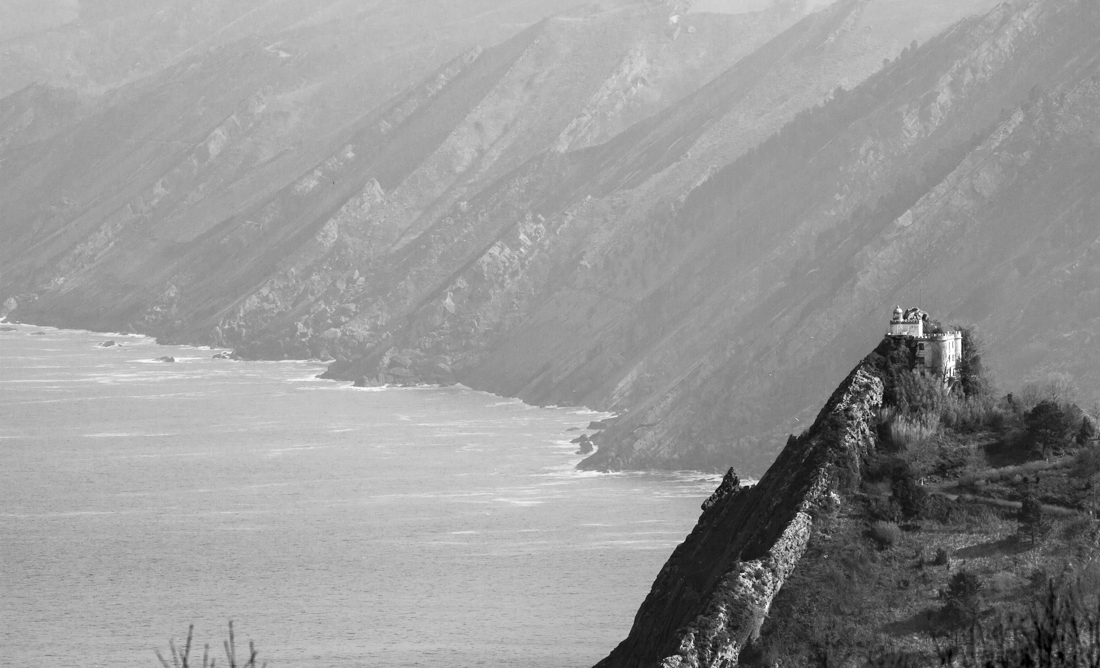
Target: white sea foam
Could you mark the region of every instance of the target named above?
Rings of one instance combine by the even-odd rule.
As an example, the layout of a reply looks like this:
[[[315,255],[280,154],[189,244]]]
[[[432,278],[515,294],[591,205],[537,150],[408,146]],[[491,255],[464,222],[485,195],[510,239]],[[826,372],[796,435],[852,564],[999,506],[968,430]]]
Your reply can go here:
[[[201,452],[165,453],[126,455],[112,458],[117,460],[134,459],[148,460],[151,459],[169,459],[188,458],[211,457],[215,454],[206,450]]]
[[[139,436],[142,434],[125,432],[110,432],[108,433],[102,433],[84,434],[84,437],[89,438],[126,438]]]
[[[0,384],[36,384],[57,383],[56,379],[0,379]]]
[[[294,446],[282,448],[277,448],[262,450],[254,450],[254,452],[263,452],[269,456],[279,456],[288,453],[326,449],[330,449],[343,446],[330,445],[312,444],[310,445]]]
[[[544,500],[536,499],[520,499],[497,497],[492,500],[496,502],[507,503],[513,505],[522,507],[540,505],[546,502]]]

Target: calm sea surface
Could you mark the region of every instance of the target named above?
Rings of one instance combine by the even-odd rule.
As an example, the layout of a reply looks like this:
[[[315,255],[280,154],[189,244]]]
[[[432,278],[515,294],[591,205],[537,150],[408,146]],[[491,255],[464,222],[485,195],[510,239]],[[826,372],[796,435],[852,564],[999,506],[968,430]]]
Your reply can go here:
[[[578,667],[594,664],[627,634],[634,613],[669,553],[692,527],[717,477],[578,473],[571,439],[597,415],[573,409],[542,409],[461,388],[368,390],[314,378],[323,368],[316,363],[215,361],[210,350],[158,346],[148,339],[19,326],[0,338],[0,664],[15,666],[157,666],[153,650],[182,639],[193,622],[198,641],[220,647],[228,618],[234,618],[239,640],[252,638],[271,667],[415,666]],[[110,349],[95,346],[109,338],[124,344]],[[163,354],[177,357],[174,365],[152,361]]]

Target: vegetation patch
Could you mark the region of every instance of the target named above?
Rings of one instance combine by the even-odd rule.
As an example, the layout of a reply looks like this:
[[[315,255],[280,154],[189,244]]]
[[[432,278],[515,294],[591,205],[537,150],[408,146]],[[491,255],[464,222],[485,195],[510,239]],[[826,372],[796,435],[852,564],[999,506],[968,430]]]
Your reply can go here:
[[[981,369],[982,341],[971,329],[962,328],[971,346],[961,365],[960,381],[946,388],[940,379],[913,372],[906,346],[888,337],[866,361],[884,383],[884,408],[879,412],[874,443],[842,500],[817,518],[807,552],[776,598],[759,635],[741,655],[742,666],[950,665],[967,666],[1098,666],[1097,606],[1100,602],[1100,524],[1096,519],[1100,455],[1095,418],[1079,408],[1072,381],[1061,375],[1026,385],[1017,392],[1000,395]]]

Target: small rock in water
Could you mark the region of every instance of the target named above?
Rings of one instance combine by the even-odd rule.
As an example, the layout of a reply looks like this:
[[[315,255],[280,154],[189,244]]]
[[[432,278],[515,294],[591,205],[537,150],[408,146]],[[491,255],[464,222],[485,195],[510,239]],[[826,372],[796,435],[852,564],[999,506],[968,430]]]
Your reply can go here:
[[[580,428],[578,427],[571,427],[566,430],[568,432],[580,431]]]
[[[113,347],[119,345],[113,340],[109,340],[100,343],[96,346],[102,348],[106,348]]]
[[[606,421],[593,421],[588,425],[587,429],[594,430],[599,430],[606,429],[610,424]]]
[[[172,363],[176,362],[175,358],[171,356],[163,356],[156,359],[157,362]]]
[[[584,441],[580,443],[580,446],[576,452],[576,454],[583,455],[589,454],[594,451],[594,443],[589,439]]]
[[[232,359],[230,351],[222,351],[213,355],[211,359],[226,360]]]
[[[8,326],[3,326],[5,327],[0,327],[0,332],[13,332],[17,331],[17,328]]]
[[[35,331],[37,332],[33,332],[29,335],[36,336],[43,336],[47,333],[43,331]]]
[[[590,441],[590,437],[587,435],[582,435],[575,438],[570,441],[570,443],[575,444],[582,444]]]

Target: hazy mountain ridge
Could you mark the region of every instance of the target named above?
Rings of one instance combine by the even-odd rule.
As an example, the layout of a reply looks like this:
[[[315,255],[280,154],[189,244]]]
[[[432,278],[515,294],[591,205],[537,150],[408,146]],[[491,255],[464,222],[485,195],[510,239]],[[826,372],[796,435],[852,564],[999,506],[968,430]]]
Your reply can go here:
[[[715,94],[698,93],[653,121],[641,124],[605,145],[583,152],[575,158],[580,165],[570,167],[577,175],[565,183],[572,188],[554,191],[555,199],[530,208],[541,217],[550,216],[563,205],[560,198],[570,192],[575,203],[545,225],[536,220],[536,227],[567,225],[572,229],[587,224],[592,231],[584,254],[599,256],[603,253],[599,246],[611,242],[613,233],[600,225],[620,226],[618,244],[635,244],[633,237],[638,235],[637,225],[646,225],[645,221],[622,221],[608,215],[621,213],[624,206],[631,206],[633,198],[620,191],[642,182],[641,169],[653,172],[662,168],[662,161],[668,161],[670,174],[683,165],[676,160],[692,146],[692,135],[713,121],[714,111],[752,90],[761,77],[752,62],[779,67],[785,63],[775,55],[789,50],[798,39],[828,41],[859,7],[856,3],[842,3],[835,11],[808,22],[763,49],[708,86]],[[583,380],[568,377],[584,360],[572,364],[567,358],[588,355],[583,351],[593,333],[624,305],[623,299],[632,300],[638,288],[629,286],[623,295],[607,294],[609,290],[623,292],[622,288],[607,286],[608,280],[619,281],[624,269],[630,271],[630,262],[603,257],[595,270],[588,271],[589,260],[583,259],[580,266],[563,269],[576,272],[578,285],[567,288],[570,296],[552,299],[547,304],[548,312],[534,314],[529,321],[531,327],[515,337],[521,341],[539,340],[538,348],[518,343],[513,354],[508,350],[514,346],[508,340],[494,353],[495,359],[487,364],[483,376],[480,368],[467,377],[476,384],[493,385],[499,392],[516,393],[535,401],[604,401],[593,387],[604,385],[618,371],[605,365],[582,370],[590,377]],[[436,303],[423,306],[423,322],[438,317],[442,310],[459,303],[466,290],[438,292]],[[564,355],[566,359],[555,364],[557,379],[531,378],[531,371]],[[500,372],[513,366],[520,377],[501,384]],[[583,322],[598,302],[602,324]],[[569,298],[577,298],[589,306],[572,308],[562,305]],[[548,397],[546,385],[562,385],[563,393]],[[527,241],[511,246],[510,251],[527,252]],[[815,60],[819,53],[802,48],[807,60]],[[439,326],[422,323],[415,329],[419,338],[426,327]],[[594,288],[605,296],[583,296]],[[680,144],[675,153],[667,154],[667,146]],[[378,358],[368,358],[368,370],[373,377],[374,370],[369,368]],[[557,231],[546,243],[559,243]],[[404,350],[401,355],[415,360],[416,355]],[[609,345],[620,348],[624,345],[621,339]],[[464,276],[461,281],[469,286],[471,277]],[[470,318],[483,326],[482,317]],[[494,303],[491,291],[484,297]],[[410,347],[408,339],[399,348]],[[661,249],[667,253],[672,249],[666,245]],[[832,90],[834,81],[823,90]]]
[[[1067,88],[1094,72],[1096,40],[1090,34],[1096,18],[1091,7],[1059,8],[1031,5],[1019,14],[1004,6],[976,27],[964,31],[961,46],[974,54],[959,63],[986,69],[991,79],[971,93],[981,104],[934,101],[925,108],[909,106],[895,121],[895,143],[878,144],[889,151],[908,146],[919,147],[906,159],[876,155],[874,140],[854,133],[848,145],[833,143],[834,154],[812,158],[810,165],[842,165],[847,173],[832,178],[815,176],[811,184],[835,183],[839,197],[827,191],[817,215],[798,214],[801,225],[745,277],[766,288],[753,309],[751,303],[721,308],[722,298],[711,295],[704,321],[689,322],[686,331],[718,333],[707,359],[649,410],[635,411],[603,438],[608,447],[590,465],[605,466],[609,456],[648,462],[676,456],[666,444],[679,443],[675,453],[685,452],[684,443],[722,442],[742,424],[785,420],[790,432],[799,424],[783,413],[795,392],[826,392],[826,380],[839,374],[835,366],[880,332],[885,318],[878,305],[913,299],[912,292],[923,284],[925,298],[935,294],[937,308],[950,320],[989,322],[989,336],[999,344],[1010,335],[1048,341],[1036,325],[1025,325],[1010,300],[986,302],[992,265],[1004,266],[1004,256],[986,252],[984,244],[1006,244],[996,230],[961,252],[941,240],[917,256],[899,252],[878,257],[877,274],[862,266],[875,251],[882,223],[899,219],[903,228],[922,210],[906,211],[930,188],[929,202],[941,199],[934,189],[946,175],[933,156],[956,155],[945,167],[967,153],[950,147],[974,141],[969,132],[983,134],[981,114],[995,120],[1003,103],[1038,82],[1060,81]],[[1017,356],[1009,367],[1019,376],[1056,369],[1072,370],[1090,351],[1062,346],[1062,359],[1043,354],[1046,368],[1026,368]],[[1001,209],[995,201],[982,201],[982,208],[995,206],[1018,230],[1048,226],[1032,207]],[[792,164],[770,202],[795,202],[808,185],[790,177],[801,168]],[[1094,308],[1088,300],[1060,313],[1055,320],[1076,323],[1093,318]],[[804,229],[827,220],[843,221],[846,205],[852,219],[829,234]],[[900,188],[853,196],[851,185],[891,184],[897,178]],[[1028,200],[1038,182],[1018,180],[1012,199]],[[1058,211],[1064,190],[1044,191],[1051,212]],[[1048,67],[1061,73],[1059,80],[1037,73],[1044,66],[1034,51],[1042,52]],[[942,41],[923,50],[924,58],[940,58],[946,45]],[[1075,372],[1094,392],[1092,373],[1078,367]],[[715,313],[728,313],[735,324],[715,325]],[[904,174],[920,164],[927,175],[915,179]],[[1075,297],[1043,299],[1046,309]],[[965,81],[974,81],[966,67],[953,68]],[[903,59],[895,67],[916,66],[921,59]],[[913,234],[928,230],[931,222],[912,225]],[[752,284],[741,283],[737,297],[742,300]],[[1064,62],[1083,63],[1082,69],[1062,68]],[[950,89],[952,77],[939,80]],[[1064,40],[1051,50],[1051,39]],[[1077,178],[1091,179],[1086,169]],[[1077,230],[1090,227],[1079,220]],[[1013,64],[1014,57],[1030,63]],[[791,252],[803,244],[803,253]],[[691,411],[674,408],[690,405]]]
[[[608,57],[617,58],[618,56],[614,49],[608,49],[601,39],[607,36],[608,30],[605,25],[601,35],[598,29],[596,35],[586,37],[583,33],[586,24],[593,23],[597,25],[611,23],[612,33],[619,35],[621,51],[626,52],[628,45],[637,46],[637,36],[639,32],[635,26],[636,23],[641,27],[643,37],[647,31],[651,36],[647,38],[651,43],[656,38],[659,52],[663,42],[667,44],[670,40],[667,10],[659,6],[654,10],[627,3],[617,10],[598,11],[593,15],[587,17],[583,15],[579,18],[574,20],[567,16],[563,28],[555,28],[550,24],[545,24],[539,28],[532,28],[532,30],[541,30],[541,40],[551,44],[550,51],[541,54],[535,53],[532,58],[533,64],[537,66],[539,57],[543,59],[542,64],[549,62],[554,62],[554,43],[571,49],[579,43],[590,55],[594,49]],[[270,84],[257,93],[268,99],[283,97],[294,94],[295,83],[287,73],[280,73],[276,66],[285,68],[287,64],[281,57],[275,54],[276,59],[273,64],[267,49],[258,49],[254,46],[246,43],[241,47],[235,47],[220,57],[216,55],[208,59],[211,63],[207,66],[211,71],[228,58],[246,58],[249,62],[258,60],[268,65],[278,75],[276,87],[273,91]],[[117,225],[109,224],[84,244],[85,248],[77,249],[77,255],[87,256],[87,244],[90,242],[93,249],[98,244],[110,243],[112,247],[116,245],[115,235],[119,232]],[[233,143],[223,136],[226,131],[233,132],[233,128],[215,128],[209,137],[210,146],[216,145],[218,152],[224,151],[228,157],[240,151],[231,151],[226,148],[231,148]],[[95,317],[99,319],[99,323],[91,323],[91,326],[100,326],[112,320],[116,320],[120,317],[119,312],[127,309],[140,308],[139,304],[133,303],[128,305],[115,300],[114,308],[117,310],[113,313],[96,311]],[[291,165],[300,163],[293,154],[279,156],[280,160],[287,164],[280,168],[276,165],[270,165],[257,161],[252,163],[270,178],[271,174],[270,170],[279,168],[280,173],[285,174],[288,167],[292,169]],[[153,309],[153,322],[147,322],[142,326],[162,334],[167,333],[170,329],[164,326],[156,327],[155,321],[159,319],[161,313],[173,311],[173,306],[157,304]],[[292,58],[289,64],[292,68],[290,75],[294,73],[308,74],[314,68],[319,68],[325,66],[325,61],[321,61],[314,65],[308,63],[304,64],[297,58]],[[188,211],[189,217],[194,218],[197,212],[200,220],[207,219],[207,225],[219,222],[203,214],[206,207],[204,202],[200,201],[180,209]],[[142,196],[142,202],[146,202],[156,200],[159,205],[162,201],[161,196],[151,194],[165,185],[150,180],[145,187],[149,194]],[[163,294],[174,295],[180,291],[179,281],[166,281],[157,288]],[[149,301],[148,289],[142,289],[135,285],[136,290],[130,295],[130,299],[144,300]],[[194,232],[188,233],[181,236],[178,230],[174,229],[164,230],[164,232],[181,241],[186,241],[194,236]],[[303,156],[308,156],[310,150],[314,155],[319,145],[322,150],[326,150],[324,144],[317,144],[299,149],[299,159]],[[271,105],[266,104],[260,115],[270,124],[278,122],[278,118],[272,120]],[[264,190],[254,191],[244,193],[248,198],[242,203],[247,207],[249,201],[264,197]],[[252,175],[244,174],[242,180],[247,182],[239,185],[231,192],[240,196],[242,190],[248,187],[247,181],[255,179]],[[185,79],[185,83],[194,85],[196,83],[187,80],[192,73],[197,64],[191,63],[181,76]],[[247,131],[239,132],[241,141],[249,141],[256,133],[255,128],[248,128],[251,132]],[[471,148],[460,137],[458,141],[454,141],[457,151],[467,151]],[[204,188],[209,188],[209,184],[201,183],[197,194],[193,189],[188,195],[189,200],[201,194]],[[66,230],[67,238],[81,234],[87,234],[87,230],[82,232],[81,228]],[[574,85],[573,89],[566,88],[566,92],[575,98],[578,94],[585,95],[584,88],[577,90]],[[114,271],[109,268],[109,263],[103,261],[101,268],[95,271],[100,274]],[[157,218],[172,220],[177,214],[172,212],[157,214]],[[251,73],[251,78],[270,79],[272,74]],[[726,35],[720,34],[712,38],[710,42],[724,43],[729,40],[719,39]],[[587,62],[585,66],[598,76],[602,76],[598,68],[591,68],[591,62]],[[243,208],[239,200],[230,204],[234,210],[239,211]],[[203,165],[204,169],[223,169],[221,164]],[[72,306],[88,301],[74,295]],[[204,323],[200,322],[192,324],[190,331],[194,331],[203,327]],[[529,63],[526,67],[528,77],[532,76],[537,67],[533,68]],[[498,96],[498,103],[502,98],[505,105],[515,106],[515,102]],[[242,73],[237,66],[239,80],[250,78],[248,74]],[[509,139],[523,138],[522,132],[513,132]],[[719,17],[718,23],[730,24],[731,20],[725,17]],[[584,58],[575,56],[571,62],[578,63],[585,62]],[[499,113],[500,109],[491,105],[485,105],[494,113]],[[56,279],[66,279],[64,270],[60,276],[50,277],[56,283]],[[200,180],[207,176],[200,171],[195,177]],[[261,187],[266,188],[279,184],[267,182]],[[225,123],[236,124],[236,120],[231,116]],[[286,131],[281,128],[275,127],[276,133],[283,130],[282,135],[286,136]],[[295,133],[301,132],[307,128],[299,128],[290,130]],[[178,253],[181,249],[173,248],[165,252]],[[431,175],[421,179],[430,182],[434,180]],[[702,67],[702,73],[698,76],[706,76],[707,69]],[[49,200],[49,195],[34,199],[41,200]],[[399,210],[397,214],[407,216],[408,212]],[[474,125],[483,125],[479,120],[473,119]],[[751,43],[740,48],[747,50],[751,48]],[[187,222],[188,227],[194,228],[195,222]],[[152,302],[163,301],[158,297],[153,297]],[[544,146],[536,145],[534,150],[541,150]],[[547,98],[546,102],[552,102],[556,104],[558,101]],[[502,85],[501,89],[507,94],[508,88]],[[137,104],[147,104],[146,100],[139,100]],[[559,123],[568,122],[569,117],[565,117]],[[272,141],[278,141],[281,137],[277,134]],[[565,35],[555,37],[554,31]],[[144,209],[143,204],[137,204],[137,208]],[[141,95],[131,90],[128,94]],[[117,147],[109,147],[108,150],[117,150]],[[193,165],[195,161],[193,157],[189,162]],[[580,35],[575,34],[578,30],[583,31]],[[613,65],[608,60],[608,69]],[[396,184],[387,184],[391,189]],[[318,224],[324,221],[317,221],[310,224]],[[160,271],[155,275],[160,276],[164,272]],[[72,290],[76,288],[67,287],[66,291]],[[369,182],[363,187],[370,188]],[[199,72],[207,71],[200,67]],[[200,147],[199,152],[207,150]],[[236,298],[235,294],[226,296]],[[738,54],[735,48],[733,56]],[[129,269],[122,269],[129,274]],[[307,349],[303,354],[310,354]],[[288,45],[281,48],[292,48]],[[491,164],[496,161],[485,161]],[[39,179],[44,182],[50,179]],[[578,56],[586,56],[583,52]],[[708,66],[712,68],[716,66],[712,64]],[[186,144],[188,140],[184,140],[182,144]],[[522,153],[519,159],[524,159]],[[69,243],[63,240],[59,243]],[[15,197],[16,202],[21,198]],[[148,86],[155,89],[155,85]],[[337,147],[341,145],[333,142]],[[530,153],[531,149],[527,149],[527,153]],[[85,131],[83,135],[90,134]],[[21,273],[15,270],[16,274]],[[728,51],[729,47],[724,47]],[[291,133],[291,137],[296,135]],[[192,139],[188,141],[196,141]]]
[[[1036,82],[1067,92],[1095,72],[1096,14],[1089,3],[1015,2],[963,23],[871,76],[904,45],[989,2],[929,8],[932,23],[900,27],[884,19],[897,0],[843,0],[810,17],[798,1],[743,15],[686,14],[679,5],[614,2],[557,14],[488,49],[474,44],[504,28],[487,26],[466,40],[425,41],[443,18],[396,42],[358,42],[385,29],[365,23],[303,24],[277,36],[233,41],[112,92],[91,110],[59,111],[54,123],[27,124],[13,96],[0,101],[0,121],[13,139],[0,157],[4,295],[17,297],[16,318],[115,331],[132,327],[170,340],[231,345],[250,357],[336,357],[330,375],[369,382],[455,382],[542,403],[581,404],[630,412],[600,439],[601,449],[587,465],[603,468],[742,466],[758,471],[771,456],[775,432],[796,431],[815,401],[881,332],[889,305],[912,300],[915,283],[943,316],[993,327],[997,341],[1020,340],[1025,351],[1009,368],[1018,375],[1062,368],[1085,352],[1093,310],[1076,305],[1064,338],[1036,337],[1036,321],[1075,299],[1057,267],[1076,267],[1075,281],[1089,280],[1087,256],[1050,253],[1026,314],[1014,311],[991,278],[1029,263],[1011,234],[994,237],[1006,248],[985,264],[945,253],[949,237],[932,211],[963,168],[997,147]],[[1045,193],[1080,242],[1088,237],[1087,207],[1063,211],[1055,182]],[[1023,179],[1004,191],[1025,200],[1038,180]],[[967,243],[976,258],[989,238],[971,230]],[[933,240],[907,241],[893,229],[920,230]],[[998,204],[962,202],[980,219]],[[1059,121],[1069,128],[1088,107],[1076,107]],[[1087,365],[1078,381],[1088,390],[1097,379]],[[1016,205],[1008,214],[1021,229],[1028,226]],[[827,98],[833,101],[810,114],[800,112]]]

